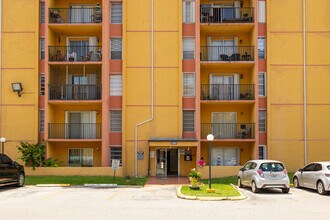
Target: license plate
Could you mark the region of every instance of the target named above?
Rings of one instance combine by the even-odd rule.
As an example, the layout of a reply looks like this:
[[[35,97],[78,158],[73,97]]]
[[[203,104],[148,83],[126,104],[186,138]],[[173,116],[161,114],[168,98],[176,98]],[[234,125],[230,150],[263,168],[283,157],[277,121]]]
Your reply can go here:
[[[273,178],[276,178],[277,176],[277,174],[271,174],[272,179]]]

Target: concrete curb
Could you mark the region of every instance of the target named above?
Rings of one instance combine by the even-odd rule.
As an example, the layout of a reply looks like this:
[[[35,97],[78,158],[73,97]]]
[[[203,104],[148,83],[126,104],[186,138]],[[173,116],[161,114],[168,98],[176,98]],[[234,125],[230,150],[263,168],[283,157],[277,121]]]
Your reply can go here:
[[[181,192],[182,185],[180,185],[177,189],[177,197],[183,199],[192,200],[209,201],[224,201],[222,200],[234,201],[243,200],[247,198],[247,196],[243,193],[237,189],[237,187],[232,184],[231,184],[240,194],[240,196],[230,197],[205,197],[191,196],[183,195]]]
[[[72,185],[68,184],[36,184],[36,187],[69,187]]]
[[[84,184],[84,187],[99,188],[117,188],[117,184]]]

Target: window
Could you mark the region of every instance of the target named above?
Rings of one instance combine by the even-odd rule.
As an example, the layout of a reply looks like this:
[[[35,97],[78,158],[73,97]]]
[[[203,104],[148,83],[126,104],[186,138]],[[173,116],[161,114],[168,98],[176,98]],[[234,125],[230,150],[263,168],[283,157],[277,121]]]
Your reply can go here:
[[[71,166],[93,166],[93,149],[91,148],[86,148],[82,149],[77,148],[73,149],[69,149],[69,158],[68,165]]]
[[[123,131],[122,130],[122,111],[120,110],[114,110],[110,111],[110,131],[119,132]]]
[[[250,168],[251,169],[255,169],[257,167],[257,163],[255,163],[253,162]]]
[[[264,132],[266,132],[266,111],[264,110],[259,110],[259,131]]]
[[[262,145],[260,145],[259,148],[259,159],[267,159],[267,155],[266,146]]]
[[[194,59],[195,49],[195,39],[193,38],[183,38],[183,59]]]
[[[111,46],[110,50],[111,50],[110,58],[114,60],[118,60],[122,59],[122,39],[120,38],[112,38],[110,41],[110,48]]]
[[[266,96],[266,81],[265,77],[266,77],[265,73],[259,73],[258,76],[258,92],[259,96]]]
[[[315,165],[314,163],[307,165],[304,169],[303,167],[303,171],[314,171]]]
[[[192,132],[195,130],[194,123],[195,122],[194,113],[196,112],[192,111],[183,111],[183,132]]]
[[[39,130],[40,132],[44,132],[45,122],[44,114],[44,110],[39,110]]]
[[[258,37],[258,58],[261,59],[265,59],[265,37]]]
[[[45,76],[46,75],[42,74],[40,76],[40,83],[39,81],[40,85],[40,95],[43,96],[45,95]]]
[[[111,10],[110,12],[111,16],[111,20],[110,20],[112,24],[121,24],[122,22],[122,4],[120,3],[115,3],[111,4]]]
[[[40,23],[43,23],[41,24],[45,23],[45,3],[44,2],[40,2]]]
[[[265,23],[266,21],[266,7],[265,9],[266,2],[264,1],[258,1],[258,22],[261,23]]]
[[[195,74],[193,73],[184,73],[183,76],[183,96],[195,96]]]
[[[0,164],[11,164],[12,162],[12,161],[7,155],[3,154],[1,155],[0,156]]]
[[[112,160],[115,159],[120,160],[120,166],[122,166],[122,148],[121,146],[119,147],[110,146],[110,166],[112,166]]]
[[[45,59],[45,38],[40,38],[40,59],[43,60]]]
[[[279,163],[264,163],[262,164],[261,164],[259,169],[261,169],[263,171],[271,171],[275,172],[282,171],[285,169],[283,164]]]
[[[184,0],[183,3],[183,23],[194,23],[195,21],[195,4],[194,0]]]
[[[216,147],[211,149],[212,152],[211,161],[212,166],[235,166],[239,165],[239,148],[234,147],[226,148],[219,148]]]
[[[122,75],[110,75],[110,96],[122,96]]]

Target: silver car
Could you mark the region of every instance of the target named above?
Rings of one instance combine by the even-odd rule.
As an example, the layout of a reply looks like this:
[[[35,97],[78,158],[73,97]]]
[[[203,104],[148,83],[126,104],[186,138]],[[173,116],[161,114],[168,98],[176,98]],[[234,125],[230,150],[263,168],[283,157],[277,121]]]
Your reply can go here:
[[[294,187],[298,188],[300,187],[304,187],[312,189],[316,189],[319,194],[325,194],[330,191],[330,162],[316,162],[309,164],[303,168],[298,170],[294,175],[293,178]]]
[[[273,160],[251,160],[246,163],[240,170],[238,174],[238,186],[241,188],[247,186],[252,188],[252,192],[257,193],[260,189],[277,188],[281,188],[283,193],[288,193],[290,190],[290,183],[288,175],[285,167],[282,162]]]

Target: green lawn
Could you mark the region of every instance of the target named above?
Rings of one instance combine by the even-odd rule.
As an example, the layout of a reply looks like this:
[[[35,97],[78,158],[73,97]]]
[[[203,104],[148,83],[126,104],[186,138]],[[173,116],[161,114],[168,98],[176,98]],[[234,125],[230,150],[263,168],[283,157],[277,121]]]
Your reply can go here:
[[[69,184],[73,185],[94,184],[107,184],[128,185],[137,185],[142,186],[146,184],[147,178],[132,178],[128,179],[120,177],[113,178],[112,176],[26,176],[25,184],[27,185],[46,184]]]
[[[240,194],[235,188],[230,185],[226,184],[221,184],[217,183],[213,184],[212,182],[212,189],[216,190],[215,191],[215,193],[209,193],[207,192],[208,186],[208,184],[204,184],[204,186],[201,186],[200,190],[192,190],[188,187],[190,186],[182,186],[181,191],[182,194],[190,196],[207,197],[229,197],[240,196]]]

